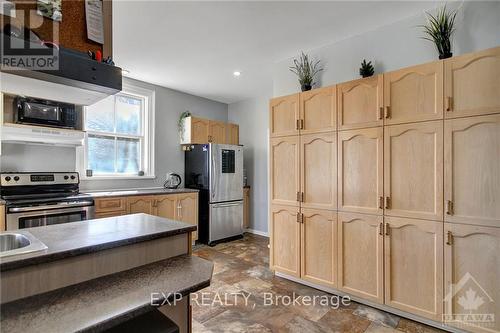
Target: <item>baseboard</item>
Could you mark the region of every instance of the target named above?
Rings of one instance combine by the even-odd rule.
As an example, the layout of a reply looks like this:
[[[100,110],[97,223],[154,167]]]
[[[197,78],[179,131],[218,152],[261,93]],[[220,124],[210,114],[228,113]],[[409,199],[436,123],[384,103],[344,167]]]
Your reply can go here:
[[[269,237],[268,233],[266,232],[264,232],[248,228],[243,231],[254,234],[265,237]]]
[[[353,301],[394,314],[398,316],[412,320],[434,327],[450,332],[457,333],[471,333],[451,326],[447,326],[441,323],[406,312],[381,304],[376,303],[368,301],[363,299],[335,289],[326,287],[321,285],[309,282],[299,278],[278,272],[274,272],[275,275],[313,288],[332,294],[340,296],[349,296]]]

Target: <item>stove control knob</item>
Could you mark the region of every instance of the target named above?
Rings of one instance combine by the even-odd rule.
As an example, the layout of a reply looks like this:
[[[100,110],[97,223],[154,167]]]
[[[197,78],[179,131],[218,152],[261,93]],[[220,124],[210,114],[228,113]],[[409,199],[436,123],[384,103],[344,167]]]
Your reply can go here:
[[[11,177],[10,176],[6,176],[5,179],[5,181],[9,182],[11,179]]]
[[[19,181],[20,177],[19,179],[19,176],[16,176],[14,177],[14,181],[17,181],[15,182]]]
[[[73,174],[70,178],[73,180],[76,178]]]
[[[64,177],[65,180],[68,180],[69,178],[66,174]]]

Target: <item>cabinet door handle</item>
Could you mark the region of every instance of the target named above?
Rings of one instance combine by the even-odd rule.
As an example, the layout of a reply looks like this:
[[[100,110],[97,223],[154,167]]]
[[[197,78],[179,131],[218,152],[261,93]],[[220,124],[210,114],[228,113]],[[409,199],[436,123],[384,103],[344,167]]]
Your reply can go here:
[[[447,239],[446,244],[449,245],[453,245],[453,235],[451,231],[448,231],[447,234]]]
[[[390,106],[386,106],[385,109],[385,118],[387,119],[391,117],[390,108]]]
[[[384,115],[384,108],[382,107],[380,107],[378,111],[378,119],[381,120],[383,119]]]
[[[299,130],[300,128],[300,119],[296,119],[296,130]]]
[[[385,197],[381,196],[379,198],[379,209],[383,209],[384,207],[384,198]]]
[[[446,103],[445,108],[447,112],[453,111],[452,110],[452,97],[448,96],[447,98],[446,96]]]
[[[446,205],[446,214],[449,215],[453,215],[453,202],[451,200],[447,200]]]
[[[389,223],[386,223],[385,226],[385,235],[388,236],[390,235],[390,227]]]
[[[384,228],[382,221],[379,225],[379,235],[383,236],[384,232],[383,230]]]
[[[177,207],[177,211],[178,217],[182,218],[182,205],[180,202]]]
[[[302,192],[298,191],[296,193],[296,201],[299,202],[300,202],[301,197],[301,193]]]
[[[304,129],[304,119],[300,119],[300,128],[298,129]]]
[[[296,221],[297,223],[301,223],[300,218],[300,214],[301,213],[297,212],[296,217]]]
[[[387,195],[385,198],[385,209],[390,209],[390,203],[391,205],[390,199],[389,195],[388,197]]]
[[[300,202],[304,202],[304,192],[300,192]]]

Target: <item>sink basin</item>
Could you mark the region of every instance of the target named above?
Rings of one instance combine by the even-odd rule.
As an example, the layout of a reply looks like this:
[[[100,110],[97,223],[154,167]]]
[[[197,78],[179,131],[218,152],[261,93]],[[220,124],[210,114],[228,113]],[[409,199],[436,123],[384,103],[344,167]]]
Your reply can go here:
[[[2,252],[9,251],[26,247],[30,245],[31,243],[29,239],[24,235],[11,233],[13,234],[1,234],[0,237],[0,252]]]
[[[23,254],[39,251],[47,249],[47,246],[28,232],[22,231],[24,232],[5,232],[0,234],[0,258],[2,257],[14,255]]]

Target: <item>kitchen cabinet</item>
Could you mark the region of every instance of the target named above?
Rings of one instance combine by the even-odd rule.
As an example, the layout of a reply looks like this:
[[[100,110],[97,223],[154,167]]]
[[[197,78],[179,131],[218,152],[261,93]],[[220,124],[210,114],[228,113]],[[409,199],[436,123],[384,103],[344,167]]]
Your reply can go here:
[[[270,220],[271,242],[270,261],[272,269],[279,272],[296,277],[300,277],[300,234],[301,224],[299,218],[299,212],[297,207],[278,205],[272,205],[270,208]]]
[[[444,60],[445,118],[452,118],[485,114],[500,113],[500,47],[495,48],[451,58]]]
[[[154,215],[155,211],[155,201],[156,199],[152,196],[136,196],[132,197],[129,197],[127,201],[127,206],[128,206],[127,210],[128,214],[142,213],[147,214]]]
[[[155,198],[155,215],[165,218],[172,219],[176,220],[176,211],[177,207],[176,203],[177,199],[177,195],[167,194],[169,195],[160,195]]]
[[[101,213],[108,212],[125,211],[127,208],[127,202],[125,198],[115,197],[111,197],[113,198],[100,198],[95,200],[95,211]]]
[[[246,229],[250,228],[250,187],[244,187],[243,192],[243,228]]]
[[[180,221],[197,226],[198,224],[198,193],[182,193],[180,194],[176,194],[176,210],[174,219]],[[192,239],[197,241],[197,231],[192,233]]]
[[[383,106],[383,74],[344,83],[337,85],[338,123],[339,130],[363,128],[382,126],[384,113]]]
[[[226,125],[224,122],[209,120],[208,142],[213,143],[226,143]]]
[[[443,61],[434,62],[410,67],[384,74],[384,124],[388,125],[395,124],[443,119]]]
[[[500,318],[500,273],[500,228],[445,223],[444,230],[445,235],[444,256],[445,296],[444,300],[445,324],[459,327],[474,332],[500,332],[500,321],[496,318]],[[486,319],[485,315],[494,315],[494,321],[474,322],[466,321],[475,315],[479,315]]]
[[[384,130],[384,173],[385,215],[436,220],[443,220],[443,121],[434,121],[392,126],[386,126]]]
[[[270,191],[272,204],[279,204],[284,205],[299,206],[300,176],[300,160],[299,156],[300,152],[299,140],[299,136],[291,136],[287,137],[278,137],[270,139],[270,175],[271,187]]]
[[[6,219],[5,214],[5,205],[1,204],[0,205],[0,231],[4,231],[6,230],[6,226],[5,219]]]
[[[443,283],[443,222],[438,222],[404,218],[385,217],[385,238],[384,242],[385,270],[385,304],[395,308],[437,321],[442,321]]]
[[[301,277],[305,280],[331,287],[336,287],[337,283],[337,221],[336,212],[326,210],[310,209],[302,209],[300,218],[301,222],[301,233],[300,237],[301,241]]]
[[[500,114],[447,120],[444,125],[445,159],[444,169],[445,177],[445,220],[450,222],[487,225],[500,227]]]
[[[338,134],[338,211],[365,213],[383,215],[383,127],[376,127],[375,128],[341,131]]]
[[[270,104],[270,133],[271,137],[295,135],[299,134],[300,121],[299,114],[299,93],[287,96],[271,99]]]
[[[328,132],[336,130],[336,86],[328,87],[316,89],[300,93],[299,123],[299,127],[301,134]]]
[[[384,234],[383,217],[370,215],[338,212],[338,219],[338,288],[345,292],[377,303],[383,304],[384,300],[384,258],[383,254]]]
[[[337,208],[337,178],[336,174],[337,164],[337,151],[336,136],[334,132],[327,133],[300,135],[300,142],[301,148],[300,155],[301,191],[300,195],[301,207],[334,210]],[[290,170],[290,164],[286,167]],[[283,182],[283,178],[279,181]]]
[[[208,143],[209,131],[209,120],[191,116],[183,119],[183,126],[181,132],[181,144],[203,144]]]
[[[226,126],[227,131],[226,134],[226,143],[228,144],[235,145],[239,145],[239,126],[235,124],[228,123]]]

